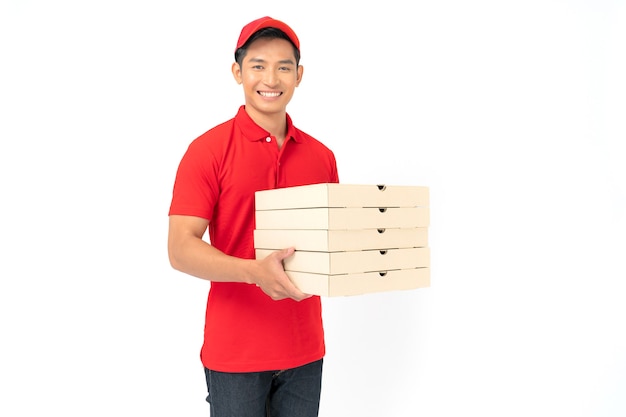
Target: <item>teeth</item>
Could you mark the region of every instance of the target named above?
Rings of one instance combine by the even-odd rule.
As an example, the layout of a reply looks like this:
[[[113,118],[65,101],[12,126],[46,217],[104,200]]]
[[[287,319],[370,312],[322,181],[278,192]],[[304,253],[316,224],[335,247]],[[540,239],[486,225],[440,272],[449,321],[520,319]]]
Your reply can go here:
[[[265,97],[277,97],[282,93],[276,92],[261,92],[260,90],[259,94]]]

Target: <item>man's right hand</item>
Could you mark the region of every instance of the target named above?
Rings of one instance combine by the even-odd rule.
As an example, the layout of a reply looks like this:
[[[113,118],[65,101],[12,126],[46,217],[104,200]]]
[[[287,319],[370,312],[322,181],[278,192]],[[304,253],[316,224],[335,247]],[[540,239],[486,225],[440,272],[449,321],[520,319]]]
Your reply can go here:
[[[258,261],[260,267],[255,275],[256,285],[262,289],[266,294],[274,300],[280,300],[290,298],[299,302],[312,296],[301,292],[292,282],[284,271],[283,261],[294,254],[295,250],[293,247],[275,251],[270,254],[265,258]]]

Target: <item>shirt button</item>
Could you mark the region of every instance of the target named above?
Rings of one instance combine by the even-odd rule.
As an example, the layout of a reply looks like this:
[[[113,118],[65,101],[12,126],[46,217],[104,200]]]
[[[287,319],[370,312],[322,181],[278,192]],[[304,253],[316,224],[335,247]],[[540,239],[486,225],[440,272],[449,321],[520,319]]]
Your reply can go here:
[[[266,139],[266,142],[269,142],[267,143],[271,142],[271,137],[266,137],[265,141]]]

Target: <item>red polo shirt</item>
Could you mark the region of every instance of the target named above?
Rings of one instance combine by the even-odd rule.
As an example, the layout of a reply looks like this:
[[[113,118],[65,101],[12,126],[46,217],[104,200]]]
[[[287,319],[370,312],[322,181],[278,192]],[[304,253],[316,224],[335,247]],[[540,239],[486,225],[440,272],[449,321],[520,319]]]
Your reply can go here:
[[[229,255],[251,259],[255,258],[253,237],[254,223],[254,191],[317,183],[338,182],[338,173],[334,154],[325,145],[293,126],[291,119],[287,114],[287,136],[280,150],[273,136],[253,122],[242,105],[234,118],[211,129],[192,142],[183,157],[177,171],[169,214],[198,216],[209,220],[209,237],[212,245]],[[209,369],[227,372],[246,372],[287,369],[310,363],[323,357],[325,350],[320,298],[316,296],[300,302],[289,300],[274,301],[253,284],[212,282],[207,302],[204,338],[201,354],[202,364]]]

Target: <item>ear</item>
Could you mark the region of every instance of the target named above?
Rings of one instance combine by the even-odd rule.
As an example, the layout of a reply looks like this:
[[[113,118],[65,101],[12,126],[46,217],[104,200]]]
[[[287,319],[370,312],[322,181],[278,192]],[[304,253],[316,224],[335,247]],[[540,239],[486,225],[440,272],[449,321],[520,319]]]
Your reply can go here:
[[[300,83],[302,79],[304,69],[302,65],[299,65],[297,69],[297,74],[296,87],[299,86]]]
[[[233,76],[238,84],[242,84],[242,73],[240,65],[236,62],[234,62],[231,69]]]

